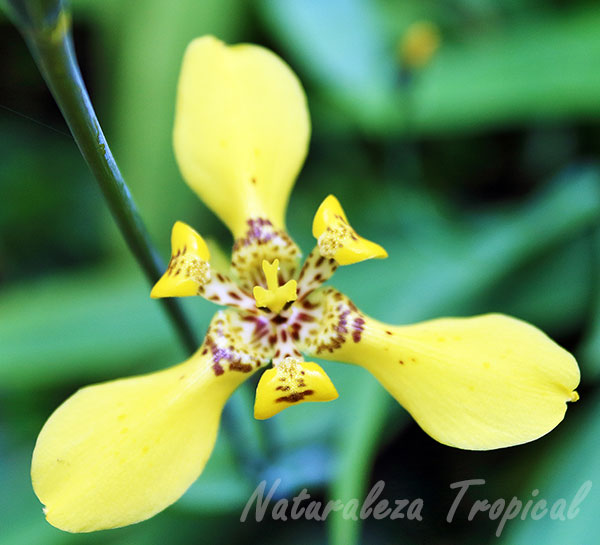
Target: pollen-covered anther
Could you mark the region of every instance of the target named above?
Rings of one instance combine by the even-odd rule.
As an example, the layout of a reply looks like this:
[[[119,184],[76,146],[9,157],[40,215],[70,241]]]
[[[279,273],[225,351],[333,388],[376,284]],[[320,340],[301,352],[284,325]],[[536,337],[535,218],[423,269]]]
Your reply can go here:
[[[267,309],[276,314],[280,313],[286,306],[296,300],[297,296],[297,284],[295,280],[290,280],[283,285],[279,286],[278,274],[279,264],[279,260],[276,259],[271,263],[264,259],[262,263],[262,268],[266,279],[267,287],[266,289],[261,286],[254,286],[253,293],[257,308],[262,309]]]
[[[293,357],[286,357],[278,364],[264,372],[257,387],[254,411],[255,419],[268,419],[289,406],[308,401],[330,401],[338,398],[338,393],[330,379],[320,366],[313,362],[305,362]]]
[[[191,278],[193,278],[199,285],[203,285],[209,282],[211,278],[210,266],[207,262],[200,259],[196,256],[187,256],[189,257],[182,256],[181,260],[185,269],[186,274]]]
[[[335,259],[339,265],[347,265],[373,258],[387,258],[387,253],[381,246],[358,235],[350,225],[344,212],[339,202],[333,195],[329,195],[321,204],[314,217],[312,230],[313,236],[317,239],[319,251],[323,257]]]
[[[194,229],[182,222],[177,221],[174,226],[171,234],[172,256],[166,271],[153,288],[151,294],[152,298],[190,296],[199,294],[203,288],[211,279],[211,272],[209,263],[210,255],[208,248],[204,240]]]
[[[356,233],[346,224],[340,221],[339,224],[334,227],[330,225],[318,238],[318,245],[320,253],[323,257],[330,258],[334,258],[339,249],[343,248],[344,245],[342,241],[348,238],[354,238],[358,240]]]

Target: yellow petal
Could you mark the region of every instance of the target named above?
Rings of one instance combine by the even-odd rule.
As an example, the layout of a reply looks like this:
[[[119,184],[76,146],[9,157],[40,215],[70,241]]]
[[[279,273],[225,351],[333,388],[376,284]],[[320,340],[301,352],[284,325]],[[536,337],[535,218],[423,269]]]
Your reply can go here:
[[[567,402],[577,400],[576,388],[580,377],[578,366],[573,356],[532,325],[504,315],[493,314],[467,318],[448,318],[429,321],[409,326],[391,326],[376,321],[362,314],[342,295],[329,289],[331,300],[324,312],[317,337],[304,342],[304,351],[321,357],[358,364],[368,369],[395,398],[404,406],[427,433],[444,444],[466,449],[481,450],[504,447],[532,441],[549,432],[563,420]]]
[[[319,365],[313,362],[302,362],[292,358],[285,358],[280,364],[264,372],[257,387],[254,410],[254,416],[258,419],[267,419],[290,406],[309,401],[330,401],[337,398],[338,394],[330,379]]]
[[[310,130],[310,125],[305,95],[297,78],[288,66],[273,53],[259,46],[245,44],[228,46],[210,35],[193,41],[186,50],[179,82],[174,132],[174,144],[177,161],[185,180],[199,196],[228,226],[236,238],[241,237],[247,228],[246,221],[251,218],[268,218],[276,228],[282,228],[289,194],[306,155]]]
[[[123,526],[147,519],[176,501],[201,473],[213,449],[223,406],[235,388],[258,368],[253,359],[257,355],[231,349],[231,342],[237,343],[241,322],[228,322],[237,319],[235,313],[218,312],[212,324],[205,345],[193,356],[182,364],[161,372],[114,381],[83,388],[62,404],[45,424],[38,438],[33,455],[31,475],[35,492],[42,503],[48,522],[61,529],[72,532],[86,532]]]
[[[199,289],[210,280],[210,268],[208,262],[211,256],[204,240],[193,228],[182,222],[178,221],[174,225],[171,238],[172,254],[167,270],[151,290],[151,298],[191,296],[199,294]]]
[[[385,258],[388,254],[381,246],[358,235],[350,225],[339,202],[333,195],[329,195],[321,204],[314,217],[312,230],[313,236],[317,238],[319,251],[323,257],[335,259],[339,265],[347,265],[373,258]]]

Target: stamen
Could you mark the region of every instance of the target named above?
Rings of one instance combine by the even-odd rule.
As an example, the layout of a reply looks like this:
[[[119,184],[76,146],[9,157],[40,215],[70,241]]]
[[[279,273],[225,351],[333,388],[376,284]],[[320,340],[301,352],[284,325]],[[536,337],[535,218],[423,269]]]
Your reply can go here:
[[[312,292],[310,296],[304,299],[303,305],[308,305],[312,307],[292,317],[293,323],[304,321],[306,326],[298,329],[297,334],[297,342],[300,349],[312,354],[333,353],[346,343],[355,344],[360,343],[365,325],[365,318],[348,297],[333,288],[324,288]],[[305,315],[311,321],[306,321]]]
[[[338,267],[337,262],[333,259],[324,256],[320,248],[315,248],[308,256],[301,270],[298,280],[298,302],[304,298],[330,278]]]
[[[211,280],[204,287],[203,291],[199,294],[206,299],[217,304],[241,309],[256,315],[256,308],[254,299],[250,294],[243,290],[231,279],[227,276],[221,273],[216,273]]]
[[[237,312],[232,310],[225,310],[216,313],[208,329],[203,345],[199,349],[204,356],[210,354],[212,361],[212,370],[217,377],[229,372],[242,373],[252,373],[271,359],[273,352],[273,347],[264,335],[257,335],[257,325],[252,318],[246,319]]]
[[[318,238],[318,247],[321,255],[327,258],[334,258],[338,250],[344,247],[343,240],[349,238],[356,240],[359,240],[355,232],[349,225],[345,224],[341,218],[338,218],[339,220],[338,224],[334,226],[330,225],[326,229]]]

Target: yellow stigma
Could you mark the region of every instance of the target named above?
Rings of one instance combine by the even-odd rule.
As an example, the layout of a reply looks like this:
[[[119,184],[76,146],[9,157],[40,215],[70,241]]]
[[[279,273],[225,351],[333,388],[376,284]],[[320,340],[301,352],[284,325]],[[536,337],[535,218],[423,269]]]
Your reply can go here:
[[[267,283],[267,289],[260,286],[255,286],[253,290],[253,294],[258,308],[267,308],[277,315],[287,304],[296,300],[297,296],[297,285],[295,280],[290,280],[283,285],[279,286],[278,274],[279,264],[279,260],[275,259],[271,264],[267,260],[263,260],[262,267]]]
[[[264,372],[257,387],[254,411],[255,418],[263,420],[271,417],[289,406],[309,401],[330,401],[337,398],[338,394],[330,379],[321,367],[313,362],[304,362],[288,356],[279,364]]]

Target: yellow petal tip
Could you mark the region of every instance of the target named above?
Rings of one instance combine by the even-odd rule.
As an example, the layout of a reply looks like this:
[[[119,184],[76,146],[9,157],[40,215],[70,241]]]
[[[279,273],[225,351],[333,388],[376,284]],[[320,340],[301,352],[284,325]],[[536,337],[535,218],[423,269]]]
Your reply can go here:
[[[302,362],[290,357],[285,359],[279,364],[264,372],[257,387],[254,411],[255,418],[261,420],[267,419],[277,414],[287,407],[308,401],[321,402],[330,401],[338,398],[338,393],[335,387],[323,369],[317,364],[313,362]]]
[[[571,394],[571,397],[570,402],[577,402],[580,398],[580,397],[577,391],[573,391]]]
[[[171,238],[172,253],[168,268],[152,289],[150,294],[150,298],[178,297],[198,295],[202,288],[210,279],[210,267],[208,263],[210,255],[206,242],[194,229],[178,220],[173,226]]]

